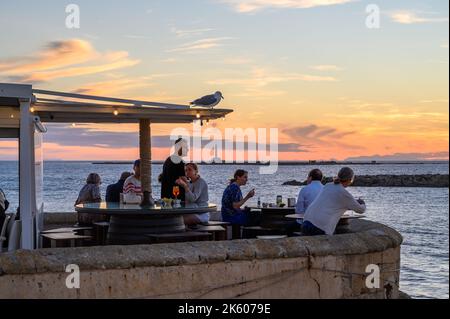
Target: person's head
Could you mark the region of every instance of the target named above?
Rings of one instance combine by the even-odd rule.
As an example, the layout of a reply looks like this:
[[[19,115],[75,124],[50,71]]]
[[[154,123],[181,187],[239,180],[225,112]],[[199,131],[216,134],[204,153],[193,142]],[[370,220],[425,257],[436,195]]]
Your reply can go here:
[[[94,173],[90,173],[87,178],[86,180],[86,184],[92,184],[97,185],[101,184],[101,179],[99,175],[100,174]]]
[[[335,178],[334,183],[337,184],[341,184],[345,187],[347,187],[351,185],[353,183],[355,175],[352,169],[348,167],[343,167],[339,172],[337,178]]]
[[[233,179],[230,180],[230,183],[235,183],[241,186],[246,184],[248,180],[248,172],[244,170],[240,169],[237,169],[234,174]]]
[[[136,160],[134,163],[133,169],[134,171],[134,175],[137,177],[141,176],[140,175],[140,166],[141,162],[140,160]]]
[[[323,177],[323,175],[320,169],[314,169],[309,172],[307,180],[308,184],[312,182],[313,181],[322,181]]]
[[[192,180],[192,179],[196,179],[198,175],[198,165],[194,163],[189,163],[185,165],[185,173],[186,177]]]
[[[188,150],[188,146],[186,140],[180,137],[175,142],[175,151],[179,156],[183,157],[187,156]]]
[[[126,180],[128,177],[132,175],[132,173],[128,172],[122,172],[121,177],[120,175],[120,180]]]

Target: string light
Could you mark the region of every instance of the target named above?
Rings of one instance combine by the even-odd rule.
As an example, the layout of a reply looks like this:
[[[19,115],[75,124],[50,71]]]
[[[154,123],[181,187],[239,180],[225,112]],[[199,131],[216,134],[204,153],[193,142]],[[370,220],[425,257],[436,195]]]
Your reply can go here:
[[[76,127],[76,124],[74,123],[72,123],[72,127]]]
[[[197,112],[196,117],[198,119],[200,119],[201,116],[199,112]]]
[[[119,112],[116,108],[116,110],[114,110],[113,114],[116,116],[120,115],[119,114]]]
[[[30,112],[33,113],[35,112],[35,108],[34,107],[30,107]]]
[[[12,114],[11,113],[10,118],[14,118],[14,114]]]

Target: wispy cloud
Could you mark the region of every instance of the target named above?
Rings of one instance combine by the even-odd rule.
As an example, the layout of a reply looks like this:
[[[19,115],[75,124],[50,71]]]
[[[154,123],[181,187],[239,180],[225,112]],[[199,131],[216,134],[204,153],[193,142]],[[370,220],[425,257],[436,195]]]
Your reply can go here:
[[[356,131],[341,131],[333,127],[321,126],[314,124],[304,126],[294,127],[284,129],[282,132],[288,136],[292,139],[301,143],[309,143],[316,146],[339,146],[348,149],[363,149],[363,147],[347,144],[340,141],[342,138],[356,134]]]
[[[393,12],[389,14],[393,21],[402,24],[410,24],[427,23],[431,23],[448,22],[448,17],[434,17],[430,14],[405,10],[403,11],[399,11]]]
[[[8,79],[13,79],[19,82],[36,82],[49,81],[54,79],[72,77],[95,74],[133,66],[141,61],[134,59],[130,59],[127,51],[118,51],[102,53],[97,52],[88,41],[77,39],[71,40],[50,42],[42,51],[37,53],[32,56],[15,58],[0,60],[0,77]]]
[[[309,67],[314,70],[321,71],[340,71],[344,69],[340,67],[335,65],[317,65]]]
[[[231,58],[227,58],[224,60],[224,64],[233,65],[242,65],[249,64],[253,63],[253,60],[249,58],[241,57],[233,57]]]
[[[421,100],[420,103],[425,104],[430,104],[441,103],[448,104],[449,102],[449,100],[447,99],[430,99],[426,100]]]
[[[220,37],[216,38],[208,38],[199,40],[192,42],[186,43],[176,48],[168,50],[167,52],[187,52],[189,53],[198,52],[214,48],[220,47],[224,45],[223,42],[229,40],[234,39],[231,37]]]
[[[250,73],[250,77],[241,77],[225,78],[214,80],[206,82],[211,85],[224,85],[235,84],[242,85],[255,88],[258,87],[263,87],[273,83],[278,83],[282,82],[295,81],[295,80],[311,82],[334,82],[338,80],[334,77],[328,76],[318,76],[305,74],[295,73],[273,73],[266,69],[258,67],[254,67]]]
[[[249,13],[258,11],[269,8],[290,8],[303,9],[316,7],[321,6],[327,6],[343,4],[355,1],[353,0],[220,0],[221,2],[226,3],[232,6],[237,12],[244,13]]]
[[[214,31],[214,29],[212,28],[207,28],[187,29],[179,29],[175,27],[172,27],[171,30],[176,36],[181,38],[186,37],[194,36],[198,36],[208,32]]]
[[[153,37],[143,35],[139,35],[129,34],[124,36],[125,38],[134,39],[142,40],[143,39],[150,39]]]
[[[151,83],[152,77],[147,77],[127,78],[123,77],[123,78],[114,79],[106,81],[92,83],[88,83],[73,92],[77,93],[93,95],[109,95],[113,94],[116,95],[126,93],[124,94],[128,93],[132,90],[140,88],[148,88],[154,85]]]
[[[296,73],[290,73],[274,72],[262,67],[253,67],[247,75],[240,74],[232,77],[207,81],[207,84],[217,87],[218,86],[231,85],[239,86],[239,93],[233,95],[243,97],[249,97],[257,99],[266,98],[283,95],[287,92],[279,89],[273,89],[269,88],[270,85],[280,83],[293,81],[316,82],[334,82],[338,80],[330,76],[319,76]]]

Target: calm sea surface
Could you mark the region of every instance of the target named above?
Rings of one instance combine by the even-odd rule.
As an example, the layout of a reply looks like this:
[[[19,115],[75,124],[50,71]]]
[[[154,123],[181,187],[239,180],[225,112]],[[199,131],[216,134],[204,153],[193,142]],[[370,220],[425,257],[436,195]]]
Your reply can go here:
[[[355,187],[350,189],[352,193],[365,199],[368,207],[367,214],[369,219],[389,225],[399,231],[404,237],[402,250],[401,289],[413,297],[428,298],[449,298],[449,190],[444,188],[373,188]],[[89,162],[45,162],[44,168],[45,208],[46,212],[73,212],[73,204],[89,172],[99,172],[103,182],[101,186],[103,197],[107,185],[115,182],[122,171],[131,170],[130,165],[119,164],[115,165],[94,165]],[[284,199],[297,196],[299,187],[282,186],[283,182],[294,179],[303,180],[312,166],[280,166],[276,175],[259,175],[259,166],[244,166],[249,172],[250,184],[244,187],[243,192],[256,188],[257,194],[251,204],[255,204],[259,196],[262,202],[275,202],[276,195],[283,195]],[[351,165],[356,174],[372,175],[381,174],[448,174],[450,168],[447,164],[428,164],[406,165],[389,164],[373,165]],[[237,166],[227,165],[225,166],[206,166],[200,167],[201,176],[208,182],[211,202],[220,204],[222,192]],[[12,208],[18,207],[18,175],[17,162],[0,162],[0,186],[6,193]],[[163,165],[152,165],[154,196],[159,196],[160,190],[157,178]],[[337,165],[320,167],[326,176],[334,176],[341,167]]]

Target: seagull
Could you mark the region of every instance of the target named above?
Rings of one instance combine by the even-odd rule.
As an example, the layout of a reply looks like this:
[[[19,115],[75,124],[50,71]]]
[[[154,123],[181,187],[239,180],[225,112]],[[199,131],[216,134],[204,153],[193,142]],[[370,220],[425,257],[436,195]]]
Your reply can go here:
[[[220,101],[224,98],[221,92],[219,91],[218,91],[213,94],[204,96],[190,103],[191,106],[197,106],[213,108],[215,106],[220,103]]]

